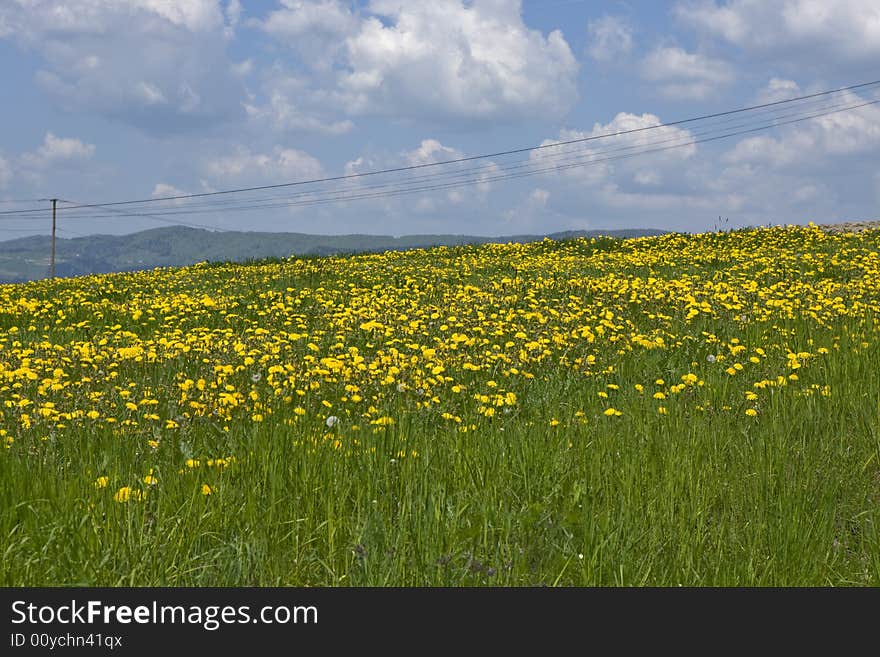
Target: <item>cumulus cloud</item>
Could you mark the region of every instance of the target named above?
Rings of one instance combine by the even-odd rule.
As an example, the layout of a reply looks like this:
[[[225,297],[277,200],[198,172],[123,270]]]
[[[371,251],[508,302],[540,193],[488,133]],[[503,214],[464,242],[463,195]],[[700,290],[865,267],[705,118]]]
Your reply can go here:
[[[662,123],[658,116],[648,113],[640,115],[620,112],[607,124],[595,123],[590,132],[568,129],[560,131],[558,139],[543,140],[542,146],[549,147],[530,152],[530,163],[537,170],[561,173],[568,178],[593,185],[597,185],[620,173],[620,179],[633,179],[641,174],[640,184],[646,184],[651,177],[658,178],[660,174],[656,171],[652,174],[645,173],[650,169],[676,167],[696,154],[697,148],[689,131],[675,126],[666,126],[649,129]],[[666,148],[671,146],[677,146],[663,151],[640,154],[646,149]],[[580,143],[556,146],[555,143],[585,140]]]
[[[519,0],[412,0],[408,1],[374,0],[355,12],[347,4],[332,0],[283,0],[284,7],[272,13],[258,25],[324,75],[314,85],[326,92],[326,101],[349,115],[383,115],[434,120],[513,119],[540,116],[561,116],[577,99],[576,80],[578,64],[560,30],[545,35],[524,25]]]
[[[231,28],[235,28],[240,21],[243,10],[240,0],[228,0],[225,10],[226,22]]]
[[[633,44],[632,29],[625,18],[617,16],[606,16],[589,22],[588,27],[589,44],[586,52],[594,59],[601,62],[606,62],[615,60],[630,53]]]
[[[529,203],[536,208],[545,208],[551,195],[549,191],[541,188],[535,188],[529,195]]]
[[[814,118],[806,122],[783,127],[779,136],[761,135],[743,139],[724,155],[724,160],[730,164],[757,163],[780,167],[812,168],[827,165],[828,157],[876,152],[880,144],[880,106],[869,105],[848,111]],[[838,104],[856,105],[865,102],[864,98],[852,93],[841,94]]]
[[[280,42],[298,52],[307,66],[323,71],[331,69],[338,56],[344,49],[346,38],[356,33],[360,20],[348,5],[336,0],[281,0],[282,8],[272,11],[263,21],[256,21],[252,23]]]
[[[204,170],[206,177],[211,183],[226,186],[292,182],[317,178],[323,176],[323,168],[317,159],[305,152],[297,149],[277,147],[270,153],[252,153],[249,149],[242,147],[235,153],[214,158],[205,163]]]
[[[36,53],[42,63],[35,80],[64,108],[95,113],[133,125],[155,134],[169,134],[185,129],[196,129],[243,113],[240,103],[243,88],[231,69],[225,51],[229,36],[224,8],[219,0],[192,0],[188,2],[169,2],[165,0],[82,0],[72,3],[61,0],[14,0],[0,4],[0,36],[9,39],[24,49]],[[230,16],[235,15],[234,4],[229,4]]]
[[[655,186],[661,184],[662,180],[660,173],[655,169],[640,169],[634,174],[633,179],[637,184],[647,186]]]
[[[661,46],[650,52],[643,60],[641,66],[641,75],[645,79],[659,84],[661,92],[667,97],[675,99],[704,99],[712,92],[733,80],[734,74],[732,67],[725,62],[699,53],[690,53],[677,46]]]
[[[747,50],[791,54],[808,52],[816,62],[832,60],[873,62],[880,56],[880,5],[874,0],[838,0],[831,2],[820,0],[789,0],[785,2],[766,2],[762,0],[734,0],[718,3],[711,1],[681,2],[675,7],[675,14],[680,21],[706,34],[716,36]]]
[[[469,6],[457,0],[430,0],[406,3],[376,0],[369,7],[390,24],[373,15],[362,22],[359,33],[347,40],[349,72],[340,82],[354,112],[396,114],[401,108],[423,116],[446,115],[468,118],[508,118],[512,116],[562,115],[576,99],[575,79],[577,63],[561,32],[557,30],[545,37],[538,31],[528,29],[522,21],[519,2],[502,2],[495,0],[476,0]]]
[[[408,152],[404,153],[404,159],[409,165],[414,166],[429,164],[461,158],[463,153],[453,148],[445,146],[435,139],[423,139],[418,148]]]
[[[769,103],[796,97],[802,95],[801,88],[794,80],[784,79],[774,77],[770,79],[766,86],[759,91],[756,99],[758,103]]]
[[[478,162],[459,162],[406,172],[396,172],[388,176],[355,179],[344,182],[344,192],[355,194],[369,189],[378,192],[399,192],[408,189],[419,190],[413,193],[398,194],[373,198],[363,203],[363,207],[375,210],[380,208],[387,212],[404,214],[409,207],[424,215],[444,209],[450,205],[467,206],[473,209],[483,204],[492,188],[491,178],[499,173],[499,168],[494,162],[482,160]],[[463,158],[466,154],[433,138],[424,138],[415,148],[392,153],[362,155],[346,163],[344,169],[346,175],[354,175],[377,170],[437,164]],[[433,184],[441,187],[436,189],[420,189]]]
[[[154,188],[152,195],[153,198],[163,198],[187,195],[187,192],[167,183],[157,183]]]
[[[325,101],[326,93],[312,87],[311,82],[307,79],[288,74],[277,67],[273,67],[264,73],[262,82],[263,96],[262,102],[255,101],[245,103],[244,107],[252,124],[258,128],[269,126],[280,132],[305,132],[329,135],[340,135],[350,132],[355,126],[350,119],[332,116],[334,111],[328,112],[328,107]]]
[[[74,138],[58,138],[51,132],[47,132],[41,145],[36,151],[22,154],[20,160],[22,166],[33,169],[43,169],[60,164],[90,159],[94,155],[95,146]]]

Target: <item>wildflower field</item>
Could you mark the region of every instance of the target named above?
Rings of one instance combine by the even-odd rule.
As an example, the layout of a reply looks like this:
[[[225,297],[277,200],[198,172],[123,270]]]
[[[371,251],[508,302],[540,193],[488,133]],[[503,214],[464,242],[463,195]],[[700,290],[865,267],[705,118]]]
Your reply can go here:
[[[606,238],[447,248],[354,256],[191,267],[0,286],[0,585],[313,585],[334,586],[497,585],[880,585],[880,231],[828,234],[813,225],[623,240]]]

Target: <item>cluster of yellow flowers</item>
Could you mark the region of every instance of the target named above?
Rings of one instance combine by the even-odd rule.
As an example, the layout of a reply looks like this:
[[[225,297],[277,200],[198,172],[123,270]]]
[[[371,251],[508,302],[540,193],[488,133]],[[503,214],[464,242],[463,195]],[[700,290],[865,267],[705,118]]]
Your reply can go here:
[[[302,438],[343,444],[343,434],[385,432],[403,412],[422,411],[462,433],[516,411],[547,368],[562,368],[578,376],[596,377],[599,393],[578,415],[583,421],[612,421],[627,411],[614,406],[623,386],[657,402],[656,412],[666,413],[673,395],[692,396],[698,409],[709,403],[689,391],[704,389],[707,371],[725,372],[749,404],[746,415],[757,416],[760,391],[793,384],[799,371],[834,348],[842,337],[834,333],[841,317],[858,322],[862,349],[875,337],[880,319],[880,234],[828,234],[814,227],[733,232],[667,236],[619,241],[604,238],[447,248],[247,265],[211,265],[0,286],[0,436],[8,449],[24,434],[45,438],[75,428],[140,436],[151,449],[159,449],[164,436],[200,423],[226,432],[234,422],[283,422]],[[643,354],[647,362],[687,363],[676,371],[654,368],[637,380],[619,380],[617,361],[630,353]],[[829,333],[828,345],[807,350],[793,347],[793,322]],[[135,499],[135,491],[121,487],[117,500]],[[662,371],[675,382],[655,379]],[[226,467],[223,458],[206,466]]]

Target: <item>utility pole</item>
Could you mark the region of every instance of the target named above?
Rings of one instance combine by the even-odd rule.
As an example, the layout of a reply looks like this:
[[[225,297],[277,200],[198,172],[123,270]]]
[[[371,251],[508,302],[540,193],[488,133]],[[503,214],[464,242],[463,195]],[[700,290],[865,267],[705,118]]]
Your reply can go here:
[[[56,228],[56,213],[57,199],[55,198],[51,199],[52,204],[52,223],[51,242],[50,265],[50,271],[49,275],[50,279],[54,279],[55,275],[55,250]]]

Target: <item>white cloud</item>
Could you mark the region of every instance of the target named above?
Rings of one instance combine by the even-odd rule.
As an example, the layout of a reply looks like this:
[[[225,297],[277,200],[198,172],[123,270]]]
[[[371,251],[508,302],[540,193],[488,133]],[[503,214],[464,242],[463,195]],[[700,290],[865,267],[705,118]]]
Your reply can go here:
[[[64,109],[94,113],[137,126],[151,133],[168,134],[185,129],[198,129],[220,120],[242,115],[241,100],[243,88],[231,70],[225,50],[230,35],[220,0],[190,0],[186,2],[170,2],[166,0],[83,0],[73,3],[62,0],[13,0],[0,3],[0,37],[9,39],[25,50],[36,53],[42,63],[36,77],[38,84]]]
[[[412,151],[406,152],[404,156],[405,161],[411,166],[415,166],[440,162],[461,158],[463,153],[453,148],[442,145],[439,141],[432,139],[424,139],[418,148]]]
[[[536,208],[545,208],[551,195],[549,191],[540,188],[536,188],[529,194],[529,204]]]
[[[41,145],[36,151],[22,154],[20,160],[22,166],[32,169],[43,169],[60,164],[90,159],[94,155],[95,146],[74,138],[58,138],[51,132],[47,132]]]
[[[170,184],[164,183],[157,183],[155,186],[151,196],[154,198],[162,198],[187,195],[188,193]]]
[[[433,120],[513,119],[540,116],[560,116],[569,109],[577,98],[576,79],[578,64],[560,30],[545,35],[524,25],[519,0],[412,0],[408,1],[374,0],[355,12],[347,4],[333,0],[283,0],[284,7],[272,13],[258,26],[300,55],[306,67],[320,71],[312,84],[325,92],[324,103],[350,115],[374,114]]]
[[[151,197],[155,199],[185,196],[189,195],[189,192],[176,187],[174,185],[166,183],[157,183],[154,188]],[[186,201],[183,199],[175,199],[164,202],[175,206],[184,205]]]
[[[615,60],[630,53],[633,44],[632,29],[625,18],[617,16],[605,16],[599,19],[589,22],[588,27],[589,44],[587,48],[588,54],[597,61],[606,62]]]
[[[245,77],[249,75],[253,72],[254,66],[252,59],[245,59],[243,61],[231,64],[230,67],[231,72],[237,77]]]
[[[240,20],[242,12],[242,8],[240,0],[228,0],[225,11],[226,20],[228,25],[234,28],[237,26]]]
[[[372,16],[363,21],[357,34],[347,40],[349,72],[342,79],[341,86],[353,112],[472,118],[501,118],[561,115],[571,106],[577,96],[575,80],[578,65],[560,30],[553,31],[547,37],[526,27],[520,15],[520,3],[495,0],[476,0],[468,6],[457,0],[426,0],[404,3],[387,0],[375,0],[369,8],[385,20]]]
[[[783,127],[779,136],[761,135],[743,139],[724,155],[724,161],[731,164],[762,164],[779,167],[813,168],[826,165],[829,157],[875,152],[880,145],[880,106],[871,105],[847,111],[819,117],[804,122]],[[844,93],[837,99],[839,104],[858,104],[865,100],[853,93]]]
[[[415,192],[371,199],[362,203],[362,207],[404,215],[409,207],[424,215],[439,211],[451,205],[467,207],[472,210],[479,207],[485,202],[492,187],[491,177],[500,173],[494,162],[481,160],[477,162],[459,162],[406,172],[397,172],[389,177],[383,176],[353,179],[345,182],[343,186],[345,193],[357,194],[362,190],[367,193],[399,192],[408,189],[420,190]],[[344,169],[346,175],[355,175],[367,172],[404,167],[418,167],[452,161],[465,157],[465,153],[431,138],[421,140],[416,148],[392,153],[362,155],[346,163]],[[436,185],[437,189],[419,189]]]
[[[292,182],[318,178],[323,175],[323,169],[319,161],[309,154],[297,149],[276,147],[271,153],[252,153],[248,148],[241,148],[234,154],[221,156],[207,162],[204,167],[206,177],[212,183],[217,183],[223,186]]]
[[[77,0],[76,4],[60,0],[13,0],[4,3],[0,11],[0,25],[7,25],[7,33],[14,33],[17,38],[32,42],[48,34],[65,34],[70,37],[85,34],[108,34],[115,28],[120,17],[132,22],[129,27],[137,27],[137,23],[149,22],[149,29],[180,27],[192,32],[202,32],[215,30],[223,25],[223,13],[218,0],[190,0],[175,2],[164,0]]]
[[[114,4],[127,4],[134,9],[139,9],[155,13],[175,25],[182,25],[192,31],[205,31],[215,29],[223,25],[223,12],[217,0],[191,0],[171,2],[164,0],[130,0],[124,1],[115,0]],[[104,5],[108,3],[92,0],[95,4]]]
[[[662,46],[651,51],[643,60],[641,66],[641,74],[644,79],[658,83],[663,94],[668,97],[676,99],[703,99],[711,92],[733,80],[734,74],[732,67],[725,62],[699,53],[690,53],[679,47],[671,46]]]
[[[530,162],[535,169],[552,171],[587,184],[598,185],[618,173],[624,178],[631,179],[649,169],[680,168],[681,163],[696,155],[697,149],[690,131],[674,126],[653,127],[662,123],[659,117],[649,113],[638,115],[622,112],[617,114],[611,122],[605,124],[595,123],[591,131],[561,130],[558,139],[542,141],[542,146],[551,146],[530,153]],[[577,143],[552,147],[558,142],[581,141]],[[643,151],[672,147],[667,150],[648,153]],[[656,170],[653,175],[660,177]]]
[[[268,126],[279,132],[296,131],[334,135],[349,133],[355,125],[350,119],[332,118],[326,104],[322,103],[323,94],[319,91],[311,88],[308,80],[286,74],[274,67],[264,77],[262,84],[266,98],[262,103],[255,102],[245,103],[244,107],[251,121],[258,129]]]
[[[347,5],[337,0],[281,0],[282,8],[271,12],[264,20],[252,22],[277,40],[292,48],[303,55],[305,64],[323,70],[330,68],[336,55],[344,45],[345,38],[355,33],[358,27],[359,19]]]
[[[796,97],[802,94],[800,87],[794,80],[784,79],[774,77],[770,79],[768,83],[758,94],[756,99],[758,103],[769,103]]]
[[[708,35],[714,35],[749,51],[789,53],[796,56],[792,63],[803,64],[802,56],[806,54],[813,61],[823,63],[829,60],[858,61],[874,62],[880,55],[880,5],[874,0],[787,0],[783,2],[767,2],[763,0],[731,0],[717,4],[711,1],[703,1],[679,3],[674,10],[678,19]]]
[[[135,92],[143,101],[149,105],[158,105],[167,104],[167,99],[162,92],[162,91],[152,84],[143,81],[135,86]]]
[[[662,180],[660,173],[654,169],[641,169],[634,174],[633,179],[638,185],[653,186],[661,184]]]

